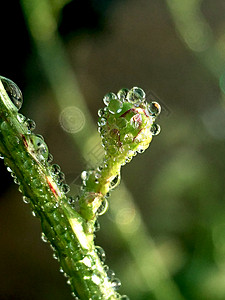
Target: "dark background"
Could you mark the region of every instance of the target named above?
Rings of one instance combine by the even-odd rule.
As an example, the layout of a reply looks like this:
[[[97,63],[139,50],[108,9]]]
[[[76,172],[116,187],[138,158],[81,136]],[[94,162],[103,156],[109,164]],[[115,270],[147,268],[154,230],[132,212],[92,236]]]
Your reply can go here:
[[[97,124],[97,110],[103,106],[102,99],[103,95],[110,91],[116,92],[122,87],[141,86],[148,94],[152,90],[159,96],[163,111],[159,120],[162,130],[159,136],[155,137],[150,148],[143,154],[134,159],[131,164],[123,168],[122,177],[140,210],[148,232],[153,239],[156,246],[168,271],[170,280],[174,283],[185,299],[194,300],[214,300],[225,299],[225,203],[224,185],[225,141],[224,85],[225,59],[225,1],[204,0],[199,4],[201,18],[195,24],[188,21],[190,4],[198,1],[183,1],[183,10],[187,9],[187,20],[183,17],[183,23],[176,23],[176,16],[172,15],[165,1],[148,0],[106,1],[82,0],[72,1],[56,11],[57,1],[47,1],[55,14],[58,34],[65,50],[71,67],[76,75],[79,87],[94,119]],[[59,270],[58,263],[52,259],[52,249],[40,240],[41,230],[39,220],[33,217],[29,206],[22,203],[22,197],[1,160],[0,169],[0,300],[19,299],[49,299],[71,299],[69,288]],[[71,182],[87,166],[70,135],[62,129],[59,122],[60,111],[54,99],[54,93],[41,60],[38,48],[31,36],[27,18],[19,1],[5,1],[1,6],[1,20],[0,73],[17,83],[24,95],[24,104],[21,110],[23,114],[35,120],[37,124],[37,132],[43,135],[56,162],[60,165]],[[153,299],[171,300],[169,295],[156,296],[153,287],[146,290],[140,279],[133,279],[136,269],[127,245],[113,228],[114,223],[109,210],[100,220],[101,229],[97,237],[98,243],[106,250],[107,262],[116,272],[122,283],[121,292],[136,300]],[[200,44],[198,38],[203,20],[207,26],[207,31]],[[180,34],[183,27],[189,29],[186,38]],[[198,48],[190,42],[193,35],[197,42]],[[146,261],[147,268],[152,268]],[[176,13],[179,20],[179,9]]]

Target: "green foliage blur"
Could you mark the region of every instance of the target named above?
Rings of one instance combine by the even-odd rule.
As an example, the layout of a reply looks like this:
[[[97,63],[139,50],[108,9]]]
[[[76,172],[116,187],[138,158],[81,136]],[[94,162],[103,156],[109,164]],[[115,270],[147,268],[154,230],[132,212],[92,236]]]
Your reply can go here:
[[[1,20],[0,74],[17,83],[24,95],[24,104],[21,112],[26,116],[34,119],[37,125],[36,133],[43,135],[56,162],[60,165],[74,194],[78,191],[81,182],[79,175],[83,170],[99,162],[102,153],[97,136],[89,140],[80,123],[85,123],[91,131],[94,123],[97,134],[97,110],[103,106],[102,97],[109,92],[117,92],[120,88],[138,86],[144,89],[150,100],[152,91],[157,94],[163,110],[158,121],[162,129],[160,135],[154,138],[148,150],[122,169],[122,177],[143,219],[149,242],[161,257],[171,289],[171,294],[164,292],[164,285],[157,277],[157,264],[149,259],[149,253],[138,257],[139,249],[145,246],[137,243],[137,257],[142,267],[141,271],[152,275],[153,281],[141,275],[129,245],[118,232],[116,225],[128,223],[136,212],[121,210],[119,193],[116,194],[118,215],[116,219],[110,210],[100,218],[101,230],[97,233],[96,242],[106,250],[106,262],[115,272],[122,282],[121,293],[126,294],[133,300],[221,300],[225,299],[225,98],[225,0],[169,0],[113,1],[79,0],[75,1],[51,0],[6,2],[1,9],[6,18]],[[16,186],[1,161],[0,170],[1,185],[0,200],[0,300],[22,299],[27,300],[49,300],[72,299],[69,287],[59,271],[58,262],[53,260],[51,248],[40,241],[41,231],[39,221],[32,216],[29,206],[24,204]],[[62,113],[67,106],[74,106],[79,99],[81,109],[89,109],[90,114],[72,116],[73,126],[68,129],[62,121]],[[174,299],[172,289],[180,292],[181,296]],[[29,6],[34,6],[33,15],[29,13]],[[138,239],[129,231],[129,239]],[[14,25],[8,27],[6,20]],[[87,138],[88,149],[84,147]]]

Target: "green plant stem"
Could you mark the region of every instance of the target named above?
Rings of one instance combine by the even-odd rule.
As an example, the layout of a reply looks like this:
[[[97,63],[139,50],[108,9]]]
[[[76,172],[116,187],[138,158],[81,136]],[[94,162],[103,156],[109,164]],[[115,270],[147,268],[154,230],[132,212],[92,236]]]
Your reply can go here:
[[[0,80],[0,110],[1,114],[0,123],[0,132],[1,138],[0,143],[1,155],[5,156],[5,164],[14,172],[14,176],[19,184],[19,189],[30,202],[33,211],[36,216],[40,218],[43,232],[47,239],[51,244],[60,263],[62,268],[70,282],[72,291],[78,295],[80,299],[117,299],[117,294],[112,287],[112,285],[108,278],[103,265],[98,256],[93,241],[85,232],[85,221],[68,203],[68,199],[57,183],[54,174],[52,174],[51,167],[46,161],[41,163],[32,154],[36,150],[28,148],[26,144],[30,138],[27,128],[24,124],[19,122],[19,115],[5,91]],[[24,141],[26,136],[26,143]]]
[[[59,36],[56,30],[57,26],[49,2],[42,0],[28,1],[30,0],[21,0],[21,4],[24,12],[25,19],[28,25],[34,45],[36,49],[46,77],[50,84],[55,95],[56,103],[61,111],[67,106],[75,105],[79,107],[80,103],[84,102],[75,76],[67,57]],[[90,152],[91,147],[101,142],[96,133],[95,126],[86,107],[82,105],[82,110],[86,118],[86,124],[90,130],[90,135],[86,135],[86,126],[81,133],[70,135],[71,140],[80,150],[82,155],[88,163],[92,165],[96,163],[95,159]],[[151,281],[151,277],[142,271],[147,263],[150,265],[150,261],[146,261],[143,266],[137,255],[133,257],[136,263],[136,271],[143,280],[140,294],[144,291],[148,291],[150,285],[146,283]],[[120,208],[121,203],[128,202],[130,207],[135,207],[134,201],[124,185],[120,187],[119,199],[117,193],[111,195],[111,202],[114,208],[115,201],[120,199]],[[115,222],[114,224],[121,235],[121,237],[128,245],[128,249],[132,248],[132,240],[126,237],[126,224]],[[148,239],[152,240],[150,234],[145,231],[145,243],[137,245],[137,249],[145,250],[149,252],[158,250],[152,247],[152,243],[147,242]],[[179,290],[171,277],[168,277],[168,280],[174,288],[170,290],[171,299],[176,300],[180,299],[180,294]],[[140,225],[140,231],[145,226],[141,217],[137,220]],[[115,219],[118,213],[118,207],[111,211]],[[166,299],[159,296],[152,289],[157,300]],[[155,269],[161,268],[157,264],[158,261],[155,261]],[[140,234],[139,230],[133,238],[136,239]],[[166,269],[165,264],[163,269]]]

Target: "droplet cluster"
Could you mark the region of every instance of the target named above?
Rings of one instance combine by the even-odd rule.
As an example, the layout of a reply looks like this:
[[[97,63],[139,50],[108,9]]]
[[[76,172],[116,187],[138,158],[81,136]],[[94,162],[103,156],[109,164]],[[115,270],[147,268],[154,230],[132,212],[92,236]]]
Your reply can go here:
[[[105,108],[98,111],[99,120],[98,121],[98,130],[102,138],[102,144],[105,149],[107,155],[118,160],[118,157],[124,157],[122,164],[128,163],[137,152],[142,153],[148,147],[153,135],[157,135],[160,131],[160,126],[155,123],[155,121],[161,110],[160,106],[157,102],[153,101],[149,103],[146,100],[146,93],[140,88],[134,87],[131,89],[121,89],[117,94],[109,93],[104,96],[103,101],[106,106]]]

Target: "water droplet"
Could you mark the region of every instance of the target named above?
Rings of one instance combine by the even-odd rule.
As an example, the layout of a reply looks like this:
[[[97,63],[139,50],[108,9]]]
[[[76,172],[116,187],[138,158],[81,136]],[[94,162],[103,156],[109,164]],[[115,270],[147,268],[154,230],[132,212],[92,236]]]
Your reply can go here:
[[[57,178],[56,178],[58,183],[60,184],[61,183],[65,180],[65,174],[63,172],[59,172],[59,174],[57,174]]]
[[[81,178],[84,182],[85,181],[88,179],[89,175],[90,174],[86,171],[83,171],[81,174]]]
[[[36,215],[35,211],[32,211],[32,214],[35,218],[36,216]]]
[[[97,232],[100,230],[100,224],[98,220],[96,220],[94,224],[94,231]]]
[[[130,299],[127,295],[123,295],[118,299],[123,300],[130,300]]]
[[[152,135],[156,136],[157,135],[160,133],[161,129],[159,125],[154,123],[151,127],[150,132],[151,130]]]
[[[144,100],[146,96],[144,91],[140,88],[136,87],[134,87],[128,92],[127,97],[128,101],[132,103],[136,103]]]
[[[64,272],[63,268],[61,267],[60,266],[59,272],[62,273]]]
[[[106,269],[105,270],[107,274],[107,277],[110,278],[108,279],[112,281],[113,280],[115,276],[115,272],[111,269],[108,268],[110,267],[106,266],[109,267]]]
[[[71,282],[69,278],[67,281],[68,286],[69,285],[71,285]]]
[[[119,289],[121,285],[121,281],[117,278],[116,278],[111,281],[112,287],[114,290],[118,290]]]
[[[108,207],[108,202],[105,198],[102,202],[102,203],[99,208],[98,207],[97,213],[100,217],[102,215],[107,211]]]
[[[122,90],[121,88],[117,94],[118,98],[121,99],[125,99],[129,91],[130,90],[126,88],[122,88]]]
[[[20,114],[19,115],[18,113],[17,118],[20,123],[24,123],[26,119],[26,117],[24,115]]]
[[[24,203],[26,203],[26,204],[30,203],[30,199],[28,197],[24,196],[23,195],[23,199],[22,197]]]
[[[103,99],[104,104],[107,106],[108,106],[111,101],[111,100],[116,99],[117,99],[117,96],[113,93],[109,92],[111,93],[106,94]]]
[[[10,172],[12,172],[12,169],[9,167],[7,167],[7,171]]]
[[[125,134],[123,139],[125,143],[129,144],[129,143],[133,142],[134,136],[130,133],[126,133],[128,134]]]
[[[42,232],[41,237],[42,241],[46,243],[47,241],[48,243],[48,240],[45,234]]]
[[[50,163],[53,161],[53,156],[50,152],[48,155],[47,162]]]
[[[98,126],[101,126],[99,127],[106,125],[106,119],[105,118],[101,118],[98,122]]]
[[[48,157],[48,148],[46,144],[45,143],[42,138],[41,138],[37,135],[30,135],[30,138],[31,142],[33,145],[35,152],[31,153],[41,162],[46,161]]]
[[[110,182],[110,187],[108,188],[112,189],[119,185],[120,181],[120,176],[118,173]]]
[[[113,114],[120,113],[122,110],[123,104],[120,100],[114,99],[112,99],[108,105],[109,112]]]
[[[99,257],[102,263],[104,263],[106,258],[106,256],[105,252],[103,248],[99,246],[97,246],[96,245],[95,250],[97,253],[97,254]]]
[[[59,174],[61,170],[60,166],[58,164],[54,164],[52,165],[51,166],[51,172],[56,175],[57,174]]]
[[[104,111],[103,108],[102,108],[98,110],[98,116],[101,117],[104,115]]]
[[[18,86],[11,80],[2,76],[0,76],[0,78],[5,89],[9,97],[13,104],[16,108],[18,111],[21,107],[23,102],[22,94]]]
[[[53,253],[53,258],[57,260],[58,260],[58,256],[56,252]]]
[[[19,182],[18,178],[15,177],[14,179],[14,183],[19,185],[20,184],[20,180]]]
[[[65,194],[69,192],[70,190],[70,186],[67,184],[63,184],[62,186],[62,190]]]
[[[150,103],[148,107],[148,109],[151,115],[155,116],[155,117],[159,115],[161,111],[161,107],[160,104],[154,101]]]
[[[31,119],[27,119],[25,123],[29,131],[33,131],[36,127],[36,123]]]

